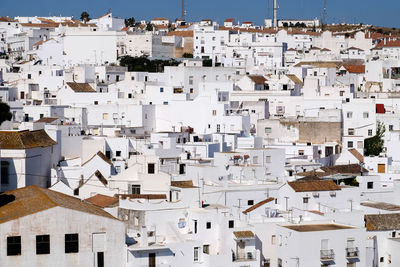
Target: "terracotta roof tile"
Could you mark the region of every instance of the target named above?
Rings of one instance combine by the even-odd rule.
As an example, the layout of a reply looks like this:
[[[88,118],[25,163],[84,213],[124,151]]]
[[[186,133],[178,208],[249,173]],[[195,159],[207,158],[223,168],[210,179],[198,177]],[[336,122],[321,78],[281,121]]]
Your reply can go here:
[[[254,238],[255,236],[255,234],[251,231],[234,231],[233,233],[237,239]]]
[[[364,217],[365,219],[365,223],[367,231],[385,231],[400,230],[400,213],[391,213],[387,214],[383,214],[365,215]]]
[[[88,160],[81,165],[82,166],[86,165],[87,163],[91,161],[94,157],[98,156],[107,163],[111,166],[113,165],[112,161],[105,156],[103,152],[99,151],[95,154]]]
[[[134,199],[143,199],[154,200],[167,199],[166,195],[164,194],[115,194],[114,197],[119,197],[123,199],[129,198]]]
[[[57,120],[58,120],[58,118],[52,117],[44,117],[40,119],[34,122],[38,123],[51,123]]]
[[[297,173],[297,175],[302,176],[312,175],[314,174],[318,176],[319,177],[323,177],[338,174],[356,175],[360,175],[361,172],[361,168],[359,164],[348,164],[346,165],[341,165],[329,166],[321,167],[320,170],[322,171],[316,171],[318,172],[312,171],[305,172],[299,173]],[[362,171],[366,173],[368,170],[364,168],[363,167]]]
[[[256,84],[266,84],[264,83],[268,80],[263,76],[259,75],[248,75],[249,78]]]
[[[355,149],[353,148],[348,151],[356,158],[358,158],[356,159],[360,161],[358,162],[362,162],[360,163],[364,162],[364,156]]]
[[[83,202],[80,199],[47,189],[41,188],[35,185],[31,185],[26,187],[6,192],[0,195],[0,224],[9,221],[14,220],[49,209],[56,207],[60,207],[77,211],[105,217],[117,220],[113,216],[96,206],[89,203]]]
[[[81,93],[86,93],[97,92],[87,83],[81,83],[71,82],[67,82],[67,84],[74,92]]]
[[[180,188],[199,188],[193,185],[193,181],[191,180],[187,180],[185,181],[171,181],[171,186],[177,187]]]
[[[261,201],[250,207],[244,211],[242,212],[245,214],[246,214],[264,205],[265,204],[266,204],[276,199],[271,197],[266,199],[262,201]]]
[[[340,230],[349,229],[353,229],[354,227],[344,225],[332,224],[308,224],[306,225],[289,225],[283,226],[283,227],[299,232],[306,232],[323,231]]]
[[[391,41],[385,41],[387,42],[381,41],[377,46],[376,44],[377,49],[379,47],[400,47],[400,40],[395,40]]]
[[[292,74],[287,74],[286,76],[296,84],[304,85],[303,84],[303,83],[296,75]]]
[[[288,185],[296,192],[305,192],[324,191],[334,191],[341,190],[341,188],[332,181],[330,180],[308,180],[304,181],[298,181],[288,182]]]
[[[99,207],[104,208],[118,205],[119,201],[119,199],[115,197],[108,196],[100,194],[96,194],[95,196],[85,199],[85,201],[90,202],[90,203]]]
[[[193,37],[193,31],[170,31],[169,33],[168,31],[168,36],[176,36],[189,37]]]
[[[365,65],[344,65],[343,67],[350,73],[365,73]]]
[[[45,147],[52,146],[58,144],[54,140],[49,137],[45,131],[46,130],[40,129],[42,130],[28,131],[30,130],[18,131],[0,131],[0,139],[1,149],[29,149],[39,147]]]

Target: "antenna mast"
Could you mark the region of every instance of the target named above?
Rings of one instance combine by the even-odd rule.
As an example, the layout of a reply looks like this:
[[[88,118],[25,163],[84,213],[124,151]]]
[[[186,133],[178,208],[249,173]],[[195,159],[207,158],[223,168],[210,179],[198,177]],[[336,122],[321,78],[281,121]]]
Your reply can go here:
[[[322,22],[323,26],[327,25],[327,0],[324,0],[323,16]]]
[[[182,0],[182,13],[181,17],[182,15],[182,20],[185,20],[185,7],[184,0]]]

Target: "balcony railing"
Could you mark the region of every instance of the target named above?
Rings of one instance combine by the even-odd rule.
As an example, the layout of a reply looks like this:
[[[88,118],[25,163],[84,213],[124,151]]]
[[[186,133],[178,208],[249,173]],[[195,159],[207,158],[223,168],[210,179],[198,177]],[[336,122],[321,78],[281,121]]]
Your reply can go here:
[[[320,257],[321,261],[329,261],[334,260],[335,256],[335,254],[333,250],[334,249],[330,249],[328,250],[321,250],[320,253]]]
[[[355,248],[346,248],[346,257],[349,258],[358,258],[359,256],[359,251],[358,247],[353,247]]]
[[[233,262],[240,261],[255,261],[256,259],[256,253],[254,252],[244,252],[242,253],[232,253],[232,260]]]

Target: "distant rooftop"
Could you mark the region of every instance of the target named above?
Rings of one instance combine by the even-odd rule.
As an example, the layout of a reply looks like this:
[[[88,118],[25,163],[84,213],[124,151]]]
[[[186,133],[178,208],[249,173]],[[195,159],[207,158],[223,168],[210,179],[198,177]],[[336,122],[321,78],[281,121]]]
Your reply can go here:
[[[334,224],[309,224],[307,225],[289,225],[283,226],[283,227],[299,232],[305,232],[324,231],[339,230],[350,229],[354,229],[354,227],[344,225]]]

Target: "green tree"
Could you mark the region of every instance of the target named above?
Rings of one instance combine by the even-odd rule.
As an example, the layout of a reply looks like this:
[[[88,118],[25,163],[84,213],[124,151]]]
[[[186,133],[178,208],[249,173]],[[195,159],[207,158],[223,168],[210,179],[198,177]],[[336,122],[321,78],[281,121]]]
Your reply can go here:
[[[193,58],[193,54],[191,53],[185,53],[181,56],[184,58]]]
[[[135,26],[135,20],[132,16],[131,18],[125,19],[125,26],[127,27],[131,27]]]
[[[140,57],[137,57],[125,56],[120,58],[120,66],[123,66],[128,67],[128,71],[136,71],[157,72],[162,72],[164,68],[164,66],[175,66],[179,65],[179,62],[173,59],[163,60],[151,60],[144,56]]]
[[[364,145],[365,155],[368,156],[377,156],[382,152],[384,147],[384,143],[383,136],[385,132],[385,128],[384,124],[378,121],[377,125],[376,134],[373,136],[364,140]]]
[[[90,20],[90,16],[88,12],[84,11],[81,13],[81,20],[86,23],[87,22]]]
[[[150,23],[149,22],[146,26],[146,31],[153,31],[153,25]]]
[[[0,124],[1,124],[5,121],[10,121],[12,119],[12,115],[10,111],[10,108],[6,103],[0,102]]]

